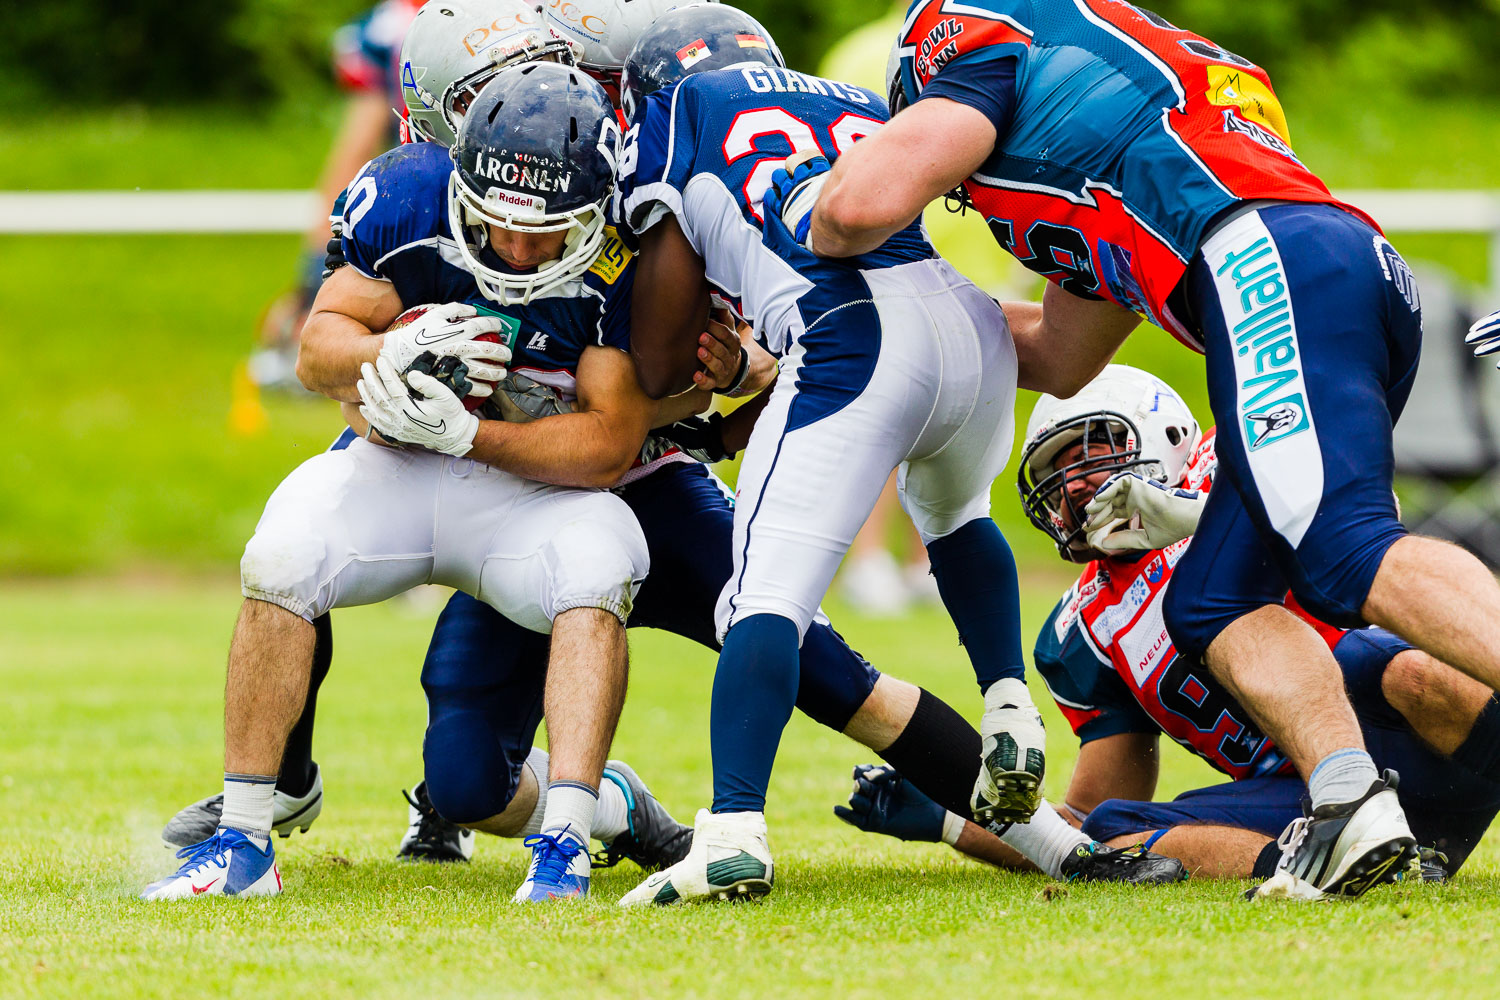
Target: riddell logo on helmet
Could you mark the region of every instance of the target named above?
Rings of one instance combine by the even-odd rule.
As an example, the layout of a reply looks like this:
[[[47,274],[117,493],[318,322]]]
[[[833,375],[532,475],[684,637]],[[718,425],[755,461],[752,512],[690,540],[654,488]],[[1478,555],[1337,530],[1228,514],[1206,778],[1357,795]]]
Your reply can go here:
[[[537,212],[545,212],[546,206],[544,200],[537,196],[514,192],[499,188],[490,188],[486,193],[484,201],[487,206],[515,208],[519,208]]]

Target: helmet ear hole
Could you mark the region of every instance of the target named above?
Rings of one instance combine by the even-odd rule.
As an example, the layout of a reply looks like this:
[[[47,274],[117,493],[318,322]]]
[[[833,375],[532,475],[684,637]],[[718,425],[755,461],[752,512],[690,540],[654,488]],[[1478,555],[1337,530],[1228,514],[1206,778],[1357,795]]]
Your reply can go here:
[[[1180,444],[1184,436],[1183,429],[1177,426],[1171,426],[1165,429],[1166,436],[1171,445],[1176,446]]]

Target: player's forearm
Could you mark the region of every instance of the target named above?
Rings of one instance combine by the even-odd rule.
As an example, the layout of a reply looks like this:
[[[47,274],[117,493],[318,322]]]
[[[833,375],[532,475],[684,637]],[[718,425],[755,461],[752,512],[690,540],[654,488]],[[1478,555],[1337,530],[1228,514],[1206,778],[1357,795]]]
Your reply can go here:
[[[769,386],[765,391],[737,408],[725,418],[722,429],[722,437],[726,450],[733,455],[746,448],[755,424],[771,398],[771,390]]]
[[[624,433],[599,411],[587,411],[550,416],[528,423],[482,420],[468,457],[527,479],[562,486],[612,488],[632,466],[644,441],[645,427],[640,428],[638,435]]]
[[[354,386],[360,377],[361,364],[374,362],[384,341],[384,335],[372,333],[368,327],[343,314],[315,310],[305,323],[300,339],[296,370],[299,379],[306,388],[342,402],[360,402]]]
[[[686,392],[660,400],[656,416],[652,423],[653,428],[666,426],[704,412],[712,406],[713,393],[707,390],[693,389]]]
[[[870,157],[859,157],[852,151],[836,161],[814,208],[811,224],[811,245],[819,256],[841,258],[871,251],[912,221],[921,210],[920,204],[911,215],[900,218],[908,206],[898,206],[895,212],[879,190],[881,183]]]

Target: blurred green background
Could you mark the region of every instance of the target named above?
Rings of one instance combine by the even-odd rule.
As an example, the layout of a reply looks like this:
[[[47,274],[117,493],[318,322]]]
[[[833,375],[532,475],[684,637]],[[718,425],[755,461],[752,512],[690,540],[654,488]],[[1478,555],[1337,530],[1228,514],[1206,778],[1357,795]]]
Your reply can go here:
[[[267,494],[288,470],[331,440],[341,425],[330,402],[258,394],[236,375],[266,304],[295,279],[298,236],[12,236],[0,241],[0,347],[14,381],[0,401],[8,452],[0,495],[0,573],[11,576],[114,572],[141,567],[231,573]],[[0,115],[0,190],[310,188],[340,120],[343,100],[330,80],[327,42],[333,29],[365,8],[360,1],[231,0],[220,4],[60,0],[7,20],[10,100]],[[1158,12],[1268,67],[1285,106],[1298,154],[1334,188],[1500,188],[1500,102],[1489,82],[1500,55],[1500,0],[1457,0],[1425,7],[1386,0],[1313,0],[1233,4],[1172,0],[1153,5]],[[899,14],[853,1],[743,0],[773,30],[792,64],[880,88],[886,48]],[[943,249],[986,287],[1033,295],[1040,288],[1000,255],[982,224],[934,209],[927,219]],[[1142,327],[1120,358],[1160,372],[1206,417],[1199,359],[1154,328]],[[1393,241],[1410,258],[1436,261],[1471,283],[1487,277],[1484,237],[1399,234]],[[1055,560],[1044,538],[1023,525],[1009,472],[996,486],[996,516],[1030,566]],[[1020,406],[1018,437],[1031,401]]]

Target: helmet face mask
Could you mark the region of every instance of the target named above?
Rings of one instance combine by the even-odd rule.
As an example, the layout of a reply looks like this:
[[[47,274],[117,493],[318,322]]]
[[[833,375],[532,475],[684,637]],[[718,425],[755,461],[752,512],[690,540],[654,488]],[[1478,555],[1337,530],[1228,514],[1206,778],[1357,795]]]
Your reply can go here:
[[[1103,474],[1106,478],[1120,472],[1137,472],[1147,478],[1160,480],[1163,474],[1161,463],[1141,456],[1139,429],[1123,414],[1095,411],[1057,424],[1040,443],[1056,446],[1051,461],[1039,470],[1029,454],[1022,458],[1018,486],[1028,520],[1054,540],[1062,557],[1074,562],[1088,562],[1101,554],[1085,545],[1083,526],[1086,519],[1083,505],[1074,501],[1073,482]],[[1072,462],[1057,465],[1057,458],[1081,443],[1082,454]],[[1086,489],[1080,493],[1091,499],[1095,489]]]
[[[1062,559],[1083,563],[1105,555],[1087,546],[1082,527],[1086,516],[1083,507],[1107,477],[1120,473],[1133,473],[1168,486],[1180,485],[1186,474],[1187,462],[1200,439],[1199,427],[1186,405],[1166,383],[1148,373],[1122,365],[1109,365],[1096,379],[1068,400],[1042,395],[1029,421],[1018,473],[1018,489],[1029,520],[1055,542]],[[1065,462],[1059,460],[1081,443],[1082,451]],[[1084,479],[1091,480],[1084,489],[1074,485]]]
[[[612,108],[601,87],[576,69],[540,62],[504,70],[478,95],[461,124],[458,139],[450,154],[455,164],[449,183],[449,223],[460,254],[484,295],[503,305],[524,304],[579,278],[593,263],[605,237],[606,205],[611,192],[613,149],[618,132]],[[524,272],[509,267],[491,248],[490,226],[530,235],[565,232],[561,255]]]
[[[553,31],[536,9],[520,0],[484,0],[478,3],[436,0],[422,7],[403,41],[401,56],[402,91],[407,110],[407,123],[414,136],[452,148],[463,114],[485,84],[504,68],[533,61],[557,62],[570,66],[576,62],[576,46]]]

